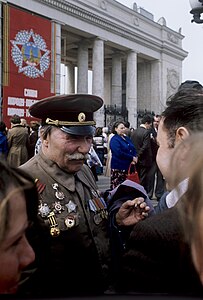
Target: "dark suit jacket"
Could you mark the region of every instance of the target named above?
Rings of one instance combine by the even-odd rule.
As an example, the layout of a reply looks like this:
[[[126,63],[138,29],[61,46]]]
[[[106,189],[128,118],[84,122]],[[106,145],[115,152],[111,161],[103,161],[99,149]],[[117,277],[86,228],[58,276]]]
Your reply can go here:
[[[136,224],[133,229],[127,244],[126,245],[126,251],[123,258],[123,264],[121,272],[118,277],[118,284],[117,288],[119,292],[125,293],[129,292],[160,293],[166,293],[182,295],[191,295],[202,294],[202,287],[197,274],[193,266],[188,245],[184,242],[182,228],[180,222],[180,218],[176,207],[175,207],[165,211],[165,212],[150,217]]]
[[[150,131],[146,129],[143,127],[138,127],[138,128],[134,130],[131,136],[131,139],[136,149],[138,156],[138,164],[140,164],[142,166],[151,166],[152,162],[152,153],[150,141]]]

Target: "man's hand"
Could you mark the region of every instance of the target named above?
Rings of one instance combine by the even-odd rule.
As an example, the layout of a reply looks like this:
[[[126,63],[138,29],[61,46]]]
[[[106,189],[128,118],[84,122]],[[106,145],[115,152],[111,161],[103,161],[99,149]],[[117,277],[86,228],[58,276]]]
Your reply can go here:
[[[144,201],[144,198],[140,197],[132,200],[128,200],[122,204],[122,205],[116,215],[116,222],[118,226],[130,226],[134,225],[141,220],[145,219],[148,215],[150,208]]]

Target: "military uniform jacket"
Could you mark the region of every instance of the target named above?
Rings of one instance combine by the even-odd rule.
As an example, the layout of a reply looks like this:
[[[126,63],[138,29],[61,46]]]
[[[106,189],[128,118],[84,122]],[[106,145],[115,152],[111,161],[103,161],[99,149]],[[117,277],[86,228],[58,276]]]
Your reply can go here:
[[[40,205],[39,206],[39,222],[30,232],[30,241],[36,253],[36,260],[34,266],[38,269],[30,278],[25,285],[20,288],[19,293],[25,295],[46,296],[51,296],[86,295],[103,293],[108,284],[109,264],[109,240],[107,232],[107,220],[104,212],[98,213],[98,206],[102,206],[98,201],[100,197],[97,188],[94,178],[88,166],[84,165],[75,175],[66,173],[61,169],[52,161],[48,159],[41,152],[20,167],[31,175],[36,182],[38,188]],[[55,227],[56,231],[51,234],[51,230]],[[94,201],[97,197],[97,205]],[[50,213],[54,215],[49,218]]]

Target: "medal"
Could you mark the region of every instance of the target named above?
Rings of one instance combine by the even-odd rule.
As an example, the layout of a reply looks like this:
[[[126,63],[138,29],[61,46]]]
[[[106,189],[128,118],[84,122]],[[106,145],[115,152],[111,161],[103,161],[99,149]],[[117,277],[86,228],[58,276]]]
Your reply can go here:
[[[39,206],[38,210],[40,215],[41,215],[42,218],[47,217],[50,211],[50,209],[47,203],[42,204],[42,202]]]
[[[58,236],[60,233],[60,229],[57,227],[52,227],[50,230],[50,234],[54,237]]]
[[[54,212],[50,212],[48,216],[47,217],[49,221],[50,227],[50,234],[54,237],[58,236],[60,234],[60,230],[57,223],[56,219],[55,214]]]
[[[57,183],[53,183],[55,184],[52,184],[53,189],[56,190],[55,195],[57,199],[62,200],[65,198],[64,193],[63,192],[59,190],[59,185]]]
[[[101,197],[93,197],[93,198],[89,200],[89,202],[90,210],[95,212],[94,221],[97,226],[101,221],[103,219],[107,219],[107,214],[108,216],[107,210],[107,206],[103,198]],[[96,192],[94,192],[95,194],[96,196]],[[93,190],[92,193],[93,195]]]
[[[62,211],[63,209],[64,211],[64,207],[59,203],[61,202],[57,201],[52,204],[52,205],[55,213],[59,213],[59,215]]]
[[[96,212],[97,210],[97,208],[91,198],[89,201],[89,206],[91,211]]]
[[[96,213],[98,214],[95,214],[93,218],[94,218],[94,221],[96,225],[99,225],[101,223],[102,219],[101,215],[99,214],[101,213]]]
[[[68,215],[65,219],[64,221],[66,226],[68,227],[66,228],[72,228],[75,224],[75,219],[74,215]]]
[[[91,192],[93,196],[94,197],[98,197],[98,195],[96,191],[95,190],[91,190]]]
[[[74,202],[70,200],[67,204],[64,205],[67,207],[69,213],[74,212],[76,212],[76,208],[77,206]]]

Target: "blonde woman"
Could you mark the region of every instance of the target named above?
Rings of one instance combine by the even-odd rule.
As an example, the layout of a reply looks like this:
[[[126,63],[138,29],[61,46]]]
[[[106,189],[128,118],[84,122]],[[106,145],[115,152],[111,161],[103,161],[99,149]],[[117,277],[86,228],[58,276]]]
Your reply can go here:
[[[21,279],[21,271],[27,266],[34,261],[35,257],[34,251],[28,242],[25,233],[28,227],[29,221],[34,220],[37,215],[38,199],[36,190],[35,190],[33,182],[21,171],[12,169],[0,160],[0,267],[0,294],[12,294],[16,293]]]

